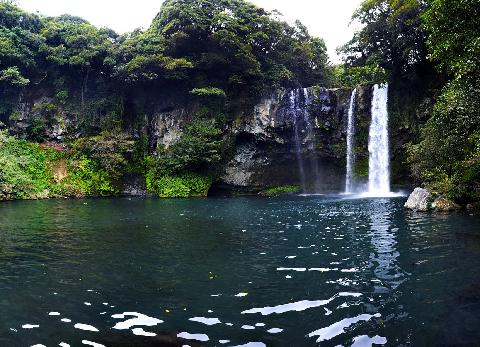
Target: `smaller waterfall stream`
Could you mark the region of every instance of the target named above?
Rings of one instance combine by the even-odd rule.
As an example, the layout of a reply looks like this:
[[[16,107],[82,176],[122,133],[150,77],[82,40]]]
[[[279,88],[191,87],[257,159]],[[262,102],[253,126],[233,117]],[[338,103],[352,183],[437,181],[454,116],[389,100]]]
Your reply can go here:
[[[290,113],[293,118],[295,152],[299,169],[299,174],[302,190],[304,193],[308,191],[317,192],[320,180],[319,168],[315,152],[314,140],[315,138],[314,128],[307,108],[313,103],[313,90],[309,88],[290,90],[288,97],[289,108]],[[304,158],[305,153],[308,153],[308,157]],[[306,144],[309,146],[305,148]]]
[[[354,192],[353,170],[355,159],[354,145],[355,125],[355,112],[356,89],[353,89],[350,100],[349,108],[348,113],[347,138],[347,155],[346,172],[345,193],[349,194]]]
[[[303,110],[299,110],[298,106],[298,95],[295,90],[292,90],[289,95],[290,104],[295,115],[294,118],[294,137],[295,151],[298,165],[299,169],[299,176],[303,192],[307,191],[306,190],[306,179],[305,175],[304,162],[302,154],[302,148],[301,131],[299,123],[299,118],[297,117],[298,111],[303,112]]]
[[[389,155],[388,122],[388,111],[387,107],[388,97],[388,84],[381,85],[375,84],[373,91],[372,105],[371,114],[372,118],[370,127],[368,148],[369,152],[369,172],[368,195],[375,196],[385,196],[390,194],[390,178]]]

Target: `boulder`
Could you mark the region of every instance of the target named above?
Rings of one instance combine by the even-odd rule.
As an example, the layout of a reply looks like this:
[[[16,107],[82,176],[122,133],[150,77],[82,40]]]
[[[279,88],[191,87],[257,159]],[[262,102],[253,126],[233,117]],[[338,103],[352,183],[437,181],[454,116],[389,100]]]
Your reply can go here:
[[[433,208],[437,211],[443,212],[453,211],[461,209],[461,206],[450,200],[442,197],[438,197],[432,204],[432,208]]]
[[[410,195],[407,201],[404,206],[405,206],[405,208],[417,211],[421,211],[424,212],[429,210],[429,201],[430,195],[431,195],[429,191],[425,189],[417,187],[414,190]]]

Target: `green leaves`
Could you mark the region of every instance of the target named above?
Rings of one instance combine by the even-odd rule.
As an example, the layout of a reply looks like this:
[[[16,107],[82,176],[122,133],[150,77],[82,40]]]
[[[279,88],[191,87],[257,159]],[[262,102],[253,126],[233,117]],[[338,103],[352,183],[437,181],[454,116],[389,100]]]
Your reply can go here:
[[[386,71],[382,68],[378,66],[358,66],[348,67],[339,65],[334,68],[334,80],[339,86],[344,87],[353,88],[363,84],[383,83],[387,81],[387,75]]]
[[[147,180],[147,189],[155,193],[160,197],[167,198],[177,198],[200,197],[206,197],[213,182],[212,177],[189,173],[190,174],[183,174],[176,176],[164,176],[151,180]]]
[[[223,143],[221,139],[221,130],[216,127],[213,120],[200,118],[187,125],[181,137],[179,142],[163,152],[160,156],[157,163],[157,171],[161,174],[174,174],[184,172],[206,172],[212,166],[219,163],[222,158]]]
[[[39,148],[38,145],[28,143],[23,140],[18,140],[10,136],[4,131],[0,131],[0,199],[3,191],[6,191],[10,196],[6,198],[34,198],[48,188],[49,184],[49,173],[47,165],[47,153]]]
[[[13,67],[8,67],[7,69],[3,70],[0,71],[0,81],[6,83],[11,86],[22,87],[28,85],[30,81],[22,76],[17,66]]]
[[[44,27],[40,33],[45,38],[45,42],[42,46],[42,52],[46,53],[47,59],[60,65],[67,65],[76,68],[83,68],[87,66],[101,71],[105,68],[104,63],[108,57],[112,60],[113,44],[108,32],[100,30],[88,23],[78,18],[69,16],[63,16],[56,18],[52,18],[46,21]],[[112,61],[107,60],[108,65],[112,65]]]
[[[430,59],[439,62],[441,68],[456,77],[465,77],[469,75],[480,73],[480,7],[477,0],[429,0],[427,10],[422,17],[426,28],[429,33],[427,44],[430,50]]]
[[[147,189],[155,193],[161,197],[177,197],[206,196],[210,187],[213,182],[213,177],[216,173],[213,168],[222,160],[223,141],[221,139],[221,131],[214,125],[213,121],[206,119],[197,119],[187,125],[179,142],[168,149],[159,150],[157,157],[148,156],[146,159],[146,179]]]
[[[480,148],[478,142],[480,135],[480,79],[476,77],[464,81],[456,80],[449,83],[444,89],[435,106],[434,113],[422,130],[420,143],[409,147],[409,161],[413,164],[416,174],[435,190],[457,200],[480,199]]]
[[[424,2],[420,0],[365,0],[354,14],[353,19],[359,21],[363,28],[354,35],[353,39],[339,50],[349,66],[378,66],[388,71],[392,77],[409,77],[426,62],[426,49],[425,45],[426,33],[422,25],[420,17],[425,8]]]
[[[222,98],[220,99],[226,98],[226,93],[222,89],[213,87],[206,87],[202,88],[195,88],[190,92],[191,94],[199,97],[216,98]]]

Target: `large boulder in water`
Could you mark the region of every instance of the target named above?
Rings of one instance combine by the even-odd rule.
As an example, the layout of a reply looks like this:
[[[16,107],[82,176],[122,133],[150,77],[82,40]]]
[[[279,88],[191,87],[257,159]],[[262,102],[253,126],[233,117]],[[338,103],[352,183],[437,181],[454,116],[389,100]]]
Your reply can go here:
[[[429,207],[429,201],[430,195],[431,195],[429,191],[425,189],[417,187],[410,195],[406,203],[405,204],[405,208],[406,208],[417,211],[428,211]]]

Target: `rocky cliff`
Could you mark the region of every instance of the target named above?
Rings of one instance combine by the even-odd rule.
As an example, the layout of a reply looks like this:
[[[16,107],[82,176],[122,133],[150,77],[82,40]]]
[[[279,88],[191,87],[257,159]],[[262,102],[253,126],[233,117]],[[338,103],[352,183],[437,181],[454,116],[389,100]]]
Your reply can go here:
[[[219,167],[215,168],[217,175],[210,193],[254,193],[268,187],[304,184],[304,190],[311,192],[338,192],[344,189],[347,119],[351,90],[312,87],[303,89],[279,90],[264,98],[249,112],[242,112],[232,119],[226,122],[222,131],[224,140],[230,144]],[[146,137],[149,152],[155,155],[160,147],[163,151],[175,145],[182,137],[185,128],[198,113],[200,107],[198,103],[176,98],[174,94],[163,93],[161,98],[154,92],[146,92],[123,100],[121,114],[104,112],[101,108],[94,111],[85,128],[85,119],[79,122],[81,110],[62,106],[55,102],[54,98],[37,93],[23,96],[8,123],[10,131],[20,137],[32,138],[32,130],[40,132],[45,141],[59,144],[84,136],[86,128],[88,133],[98,132],[102,123],[121,123],[124,130],[134,138]],[[368,131],[370,120],[371,96],[371,86],[361,86],[358,90],[355,106],[356,138],[355,144],[356,164],[355,174],[358,180],[366,179],[368,174]],[[137,175],[124,174],[123,192],[139,194],[145,191],[142,181]],[[402,145],[395,139],[392,143],[397,148]],[[392,137],[399,133],[392,129]],[[398,160],[394,153],[392,161]]]

